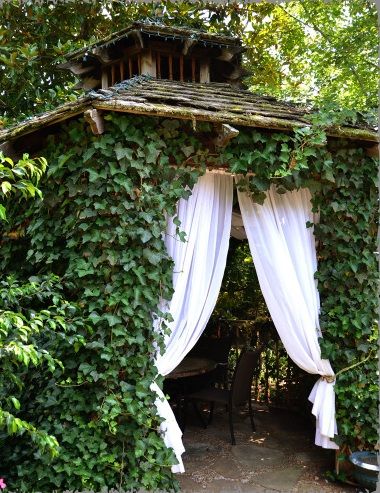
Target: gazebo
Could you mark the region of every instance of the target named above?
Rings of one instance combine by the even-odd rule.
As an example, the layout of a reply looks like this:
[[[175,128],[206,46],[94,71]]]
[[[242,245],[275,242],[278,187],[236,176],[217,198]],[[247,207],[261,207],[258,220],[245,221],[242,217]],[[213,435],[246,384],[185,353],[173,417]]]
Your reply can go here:
[[[70,55],[62,66],[79,77],[78,87],[87,91],[76,99],[0,132],[1,150],[15,160],[24,153],[48,156],[49,172],[42,185],[45,201],[17,217],[3,233],[2,245],[19,244],[13,250],[30,262],[32,271],[51,270],[73,282],[86,314],[96,326],[90,342],[99,344],[108,330],[112,332],[109,359],[105,350],[78,359],[80,373],[86,363],[110,370],[103,387],[118,396],[129,417],[125,428],[130,431],[129,448],[148,438],[140,429],[144,412],[160,422],[155,433],[174,451],[177,465],[172,455],[172,471],[183,471],[181,432],[160,389],[162,377],[174,369],[200,338],[215,305],[224,272],[231,229],[240,237],[244,227],[267,306],[288,354],[303,369],[318,376],[310,398],[316,420],[316,444],[326,448],[338,448],[335,414],[335,362],[321,356],[320,339],[329,320],[322,302],[323,324],[319,323],[320,303],[315,277],[318,268],[313,226],[320,241],[318,259],[327,266],[335,254],[331,250],[332,221],[322,204],[332,204],[339,216],[343,208],[334,193],[348,187],[338,172],[345,158],[371,168],[379,140],[376,131],[361,123],[331,126],[316,138],[311,118],[317,110],[249,92],[243,85],[242,47],[239,39],[153,23],[136,22],[127,28]],[[103,382],[86,372],[90,395]],[[337,290],[344,286],[346,273],[334,274]],[[241,215],[232,212],[233,193],[237,194]],[[347,235],[359,222],[347,220]],[[323,296],[333,287],[325,278]],[[322,203],[321,219],[315,216]],[[123,438],[115,428],[116,441]]]

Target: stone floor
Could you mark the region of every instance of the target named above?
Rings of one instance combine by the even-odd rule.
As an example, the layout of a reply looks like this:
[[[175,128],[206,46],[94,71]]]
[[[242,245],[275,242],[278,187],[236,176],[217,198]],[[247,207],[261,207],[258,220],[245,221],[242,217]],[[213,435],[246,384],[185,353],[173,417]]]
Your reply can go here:
[[[196,416],[189,413],[186,429],[183,437],[186,451],[183,456],[186,472],[179,477],[182,493],[301,493],[353,493],[361,491],[350,485],[328,482],[325,478],[326,471],[334,469],[334,452],[316,447],[313,442],[313,427],[311,421],[306,420],[295,414],[280,410],[274,411],[262,406],[256,406],[255,413],[256,432],[251,431],[249,416],[244,412],[235,416],[236,445],[231,447],[227,414],[223,407],[216,410],[212,424],[206,429],[200,427]]]

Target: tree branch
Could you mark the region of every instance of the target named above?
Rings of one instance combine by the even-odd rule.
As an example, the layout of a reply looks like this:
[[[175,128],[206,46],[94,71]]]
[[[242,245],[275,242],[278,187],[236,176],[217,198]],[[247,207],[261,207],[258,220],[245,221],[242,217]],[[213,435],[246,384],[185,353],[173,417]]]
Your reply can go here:
[[[308,22],[306,22],[287,11],[281,4],[278,4],[278,7],[290,17],[306,27],[313,29],[321,35],[330,45],[336,49],[336,46],[334,46],[334,43],[330,36],[323,31],[310,20],[310,14],[305,6],[303,0],[298,0],[303,9],[308,19]],[[363,89],[364,85],[362,80],[358,73],[352,64],[348,61],[348,66],[360,87]],[[345,49],[345,55],[347,52]]]

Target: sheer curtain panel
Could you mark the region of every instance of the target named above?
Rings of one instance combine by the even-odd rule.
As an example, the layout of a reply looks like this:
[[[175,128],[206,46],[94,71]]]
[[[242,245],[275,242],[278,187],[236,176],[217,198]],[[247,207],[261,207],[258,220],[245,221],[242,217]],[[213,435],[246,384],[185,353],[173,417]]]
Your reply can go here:
[[[156,363],[159,374],[166,375],[176,367],[193,347],[203,332],[215,306],[220,289],[226,264],[231,226],[233,187],[233,178],[230,174],[208,172],[198,180],[188,200],[180,200],[177,211],[181,224],[180,229],[186,232],[186,241],[182,243],[176,235],[176,228],[171,218],[168,222],[166,238],[167,251],[174,261],[173,285],[174,293],[170,302],[162,304],[161,309],[166,310],[172,315],[174,321],[170,323],[171,334],[165,338],[165,353],[157,356]],[[181,458],[184,448],[182,442],[182,434],[169,404],[156,384],[152,384],[158,395],[156,402],[159,415],[165,420],[161,427],[166,445],[174,450],[179,463],[172,468],[173,472],[184,472],[184,467]]]
[[[313,221],[310,191],[305,189],[278,194],[273,185],[268,192],[263,205],[255,204],[246,192],[237,192],[243,221],[261,289],[273,321],[286,350],[294,362],[308,373],[322,375],[313,388],[309,398],[313,404],[312,412],[316,418],[316,432],[315,443],[325,448],[339,448],[332,440],[337,433],[335,412],[334,373],[328,360],[322,359],[318,339],[321,335],[318,321],[319,309],[319,296],[314,276],[317,266],[315,242],[312,228],[306,228],[306,221]]]

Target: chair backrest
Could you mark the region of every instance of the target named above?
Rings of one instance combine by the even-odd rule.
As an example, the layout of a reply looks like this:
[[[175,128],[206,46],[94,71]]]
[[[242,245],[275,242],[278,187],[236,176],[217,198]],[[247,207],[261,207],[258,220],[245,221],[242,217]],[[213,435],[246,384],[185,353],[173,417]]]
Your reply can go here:
[[[206,357],[218,363],[228,364],[228,358],[232,343],[232,336],[218,338],[208,337],[201,337],[195,346],[192,350],[190,354],[192,356]]]
[[[236,365],[234,373],[230,393],[231,391],[230,397],[234,406],[238,406],[244,404],[249,400],[251,393],[251,388],[253,376],[255,371],[258,367],[259,358],[261,350],[257,349],[255,350],[247,350],[242,352]]]

